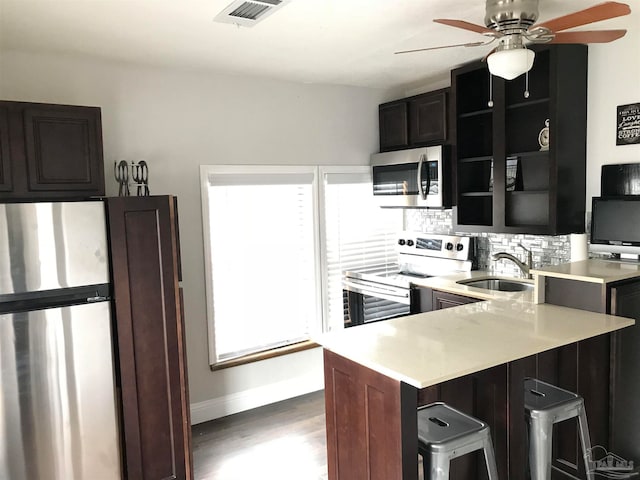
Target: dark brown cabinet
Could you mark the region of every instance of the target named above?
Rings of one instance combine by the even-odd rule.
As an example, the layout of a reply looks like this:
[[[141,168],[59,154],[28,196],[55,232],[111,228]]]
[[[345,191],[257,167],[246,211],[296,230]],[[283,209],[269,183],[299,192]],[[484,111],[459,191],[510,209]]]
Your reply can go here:
[[[442,142],[446,141],[447,135],[447,95],[445,91],[439,91],[433,93],[425,94],[410,98],[408,101],[409,111],[409,141],[411,145],[418,145]]]
[[[637,435],[640,419],[634,407],[638,397],[635,384],[626,380],[636,375],[636,367],[640,361],[637,345],[640,337],[635,326],[612,334],[599,336],[558,350],[557,366],[554,373],[557,385],[584,396],[592,444],[602,446],[625,458],[634,459],[640,454]],[[569,279],[545,277],[545,302],[552,304],[634,318],[640,321],[640,280],[636,279],[606,284],[583,282]],[[584,479],[576,427],[571,425],[562,426],[554,455],[556,468]]]
[[[107,199],[116,322],[119,375],[121,389],[125,468],[128,479],[191,479],[190,417],[182,303],[178,277],[178,249],[175,204],[171,196],[125,197]]]
[[[413,293],[415,302],[417,306],[416,313],[433,311],[481,301],[481,300],[474,298],[465,296],[422,287],[417,287]]]
[[[528,87],[525,74],[511,81],[490,76],[485,62],[475,62],[452,71],[452,110],[455,116],[455,166],[456,206],[454,210],[455,231],[545,234],[557,235],[584,231],[586,158],[587,47],[583,45],[538,45],[530,47],[536,52],[534,65],[528,76]],[[542,150],[537,137],[549,120],[550,141],[548,150]]]
[[[100,108],[91,107],[0,101],[0,200],[84,199],[95,196],[103,196],[105,191]]]
[[[615,285],[610,288],[610,314],[633,318],[636,320],[636,325],[623,330],[612,335],[612,352],[616,360],[616,364],[613,370],[612,389],[613,404],[611,414],[611,423],[612,437],[610,446],[612,451],[626,459],[640,459],[640,414],[637,407],[639,395],[637,382],[628,380],[637,377],[640,360],[640,281],[633,281]]]
[[[410,468],[416,472],[417,442],[402,442],[402,432],[417,439],[416,404],[415,395],[411,395],[411,387],[364,367],[328,350],[324,351],[325,398],[334,400],[326,403],[327,451],[328,479],[357,479],[386,480],[403,478],[403,470]],[[413,415],[414,422],[403,422],[399,415],[401,411],[410,412],[409,416]],[[403,466],[392,462],[402,448]]]
[[[448,130],[447,120],[448,101],[447,103],[448,88],[382,104],[379,107],[380,152],[430,145],[446,143]]]
[[[432,310],[438,310],[458,306],[470,303],[474,303],[480,301],[478,299],[455,294],[434,290],[432,295],[433,297]]]
[[[386,103],[379,106],[379,118],[380,148],[380,152],[408,148],[409,144],[407,122],[407,103],[403,100]]]

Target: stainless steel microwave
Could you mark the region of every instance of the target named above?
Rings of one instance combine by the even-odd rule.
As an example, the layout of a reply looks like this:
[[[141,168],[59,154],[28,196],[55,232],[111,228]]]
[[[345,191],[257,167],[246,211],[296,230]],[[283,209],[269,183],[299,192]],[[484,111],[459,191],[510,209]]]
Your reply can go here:
[[[446,146],[434,146],[374,154],[371,157],[373,185],[373,193],[380,201],[380,207],[427,208],[450,208],[452,203],[449,150]]]

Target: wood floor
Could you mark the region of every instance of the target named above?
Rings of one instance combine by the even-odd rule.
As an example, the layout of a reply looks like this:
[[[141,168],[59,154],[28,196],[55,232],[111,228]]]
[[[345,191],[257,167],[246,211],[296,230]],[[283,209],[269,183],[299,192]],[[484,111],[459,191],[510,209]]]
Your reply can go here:
[[[293,399],[193,426],[193,456],[195,480],[248,480],[252,479],[269,480],[327,480],[324,392],[320,391]]]

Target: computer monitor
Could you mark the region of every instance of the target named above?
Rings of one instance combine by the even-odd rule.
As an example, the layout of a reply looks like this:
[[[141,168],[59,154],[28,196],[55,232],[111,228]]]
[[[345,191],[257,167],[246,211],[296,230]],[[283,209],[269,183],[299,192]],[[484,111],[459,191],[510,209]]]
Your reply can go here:
[[[598,253],[611,253],[640,255],[640,195],[632,196],[610,197],[594,197],[592,201],[591,240],[590,251]]]

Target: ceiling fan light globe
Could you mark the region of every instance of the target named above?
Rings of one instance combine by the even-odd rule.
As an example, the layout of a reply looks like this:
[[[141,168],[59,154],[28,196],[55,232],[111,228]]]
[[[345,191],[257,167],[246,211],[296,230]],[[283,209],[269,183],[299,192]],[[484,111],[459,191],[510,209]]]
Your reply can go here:
[[[511,80],[527,72],[532,68],[535,56],[534,52],[526,48],[518,48],[499,51],[492,53],[487,59],[488,67],[491,74],[503,78],[507,80]]]

